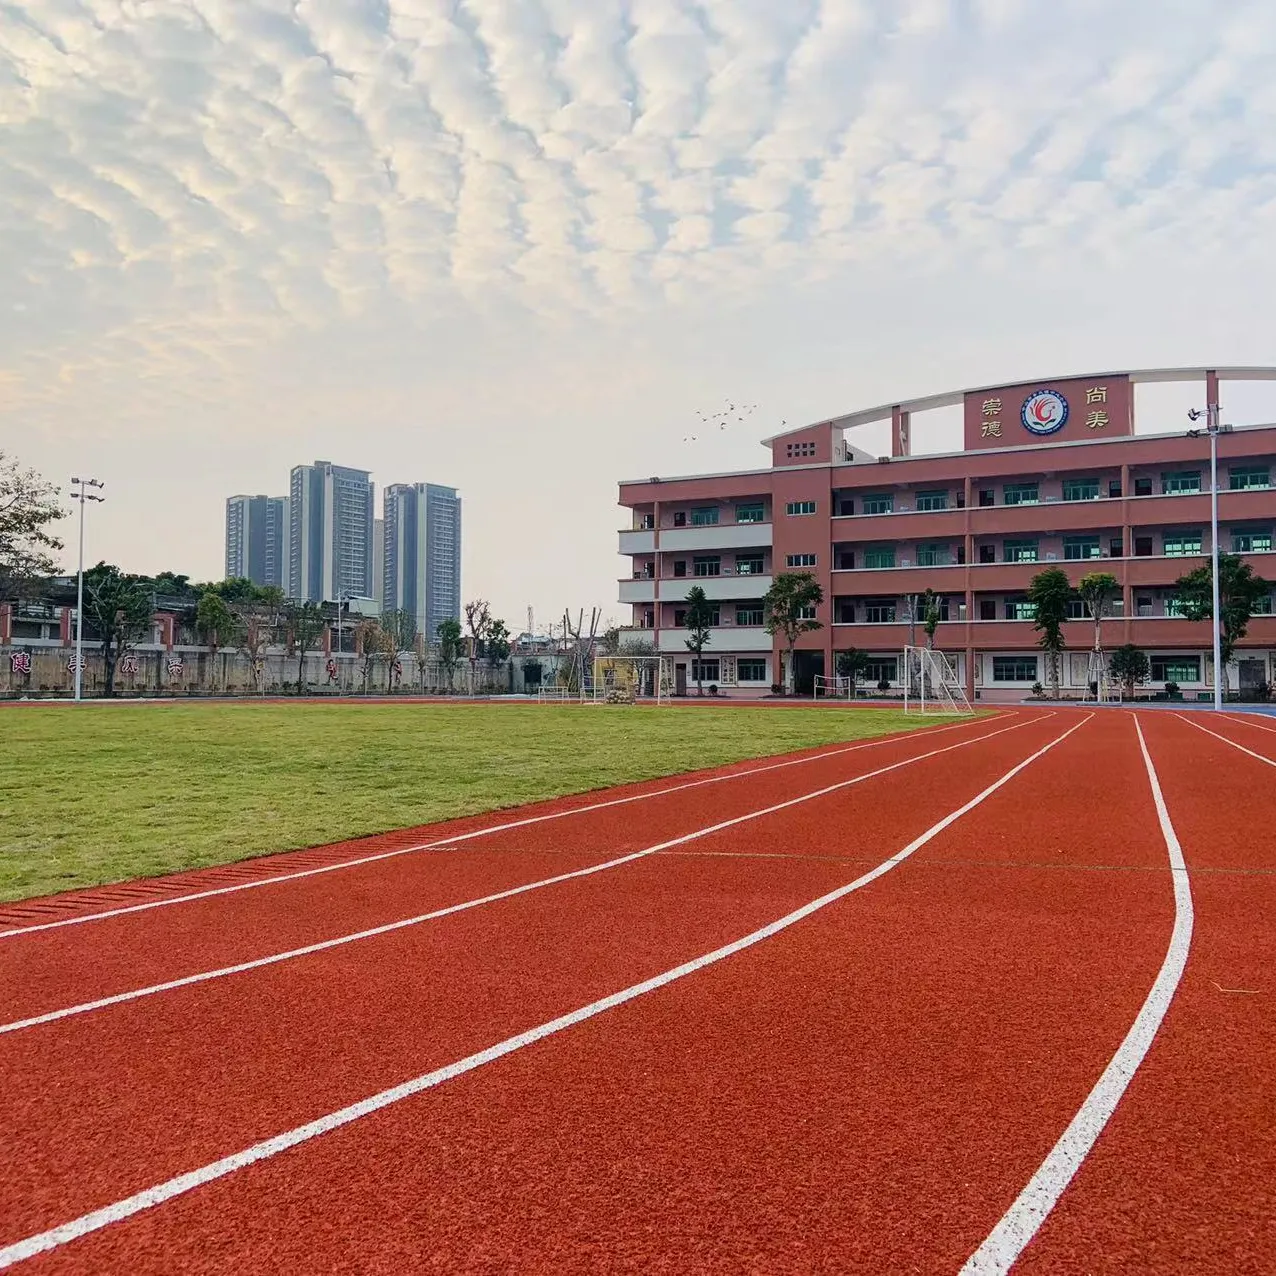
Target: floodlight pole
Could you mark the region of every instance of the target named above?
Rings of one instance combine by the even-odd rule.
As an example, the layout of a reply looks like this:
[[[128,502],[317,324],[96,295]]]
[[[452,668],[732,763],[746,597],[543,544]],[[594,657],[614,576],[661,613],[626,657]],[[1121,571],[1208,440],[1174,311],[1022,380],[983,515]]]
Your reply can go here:
[[[104,488],[104,483],[92,478],[83,479],[71,477],[72,500],[78,500],[80,506],[79,521],[79,547],[77,577],[77,595],[75,653],[74,702],[80,703],[82,698],[83,593],[85,518],[85,501],[102,502],[105,498],[88,490]]]
[[[1218,503],[1217,462],[1217,445],[1219,430],[1219,404],[1207,404],[1207,428],[1210,440],[1211,478],[1211,529],[1213,626],[1214,694],[1214,711],[1222,711],[1222,680],[1224,671],[1221,662],[1221,631],[1222,619],[1220,605]]]

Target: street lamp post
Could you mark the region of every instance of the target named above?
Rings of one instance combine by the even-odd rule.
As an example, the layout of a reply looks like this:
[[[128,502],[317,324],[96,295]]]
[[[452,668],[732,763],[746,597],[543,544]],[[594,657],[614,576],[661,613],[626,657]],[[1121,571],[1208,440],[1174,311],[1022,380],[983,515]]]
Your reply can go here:
[[[71,477],[72,500],[78,500],[80,506],[79,523],[79,550],[77,576],[77,597],[75,653],[74,699],[78,704],[82,699],[82,685],[83,593],[85,501],[102,502],[105,498],[91,489],[102,489],[105,485],[96,479]]]
[[[1211,545],[1211,557],[1214,677],[1213,682],[1213,706],[1216,712],[1222,710],[1221,624],[1219,564],[1218,499],[1217,466],[1217,440],[1220,432],[1219,407],[1218,403],[1209,403],[1206,408],[1207,431],[1210,442]],[[1190,419],[1197,420],[1201,415],[1200,409],[1191,409],[1188,414]]]

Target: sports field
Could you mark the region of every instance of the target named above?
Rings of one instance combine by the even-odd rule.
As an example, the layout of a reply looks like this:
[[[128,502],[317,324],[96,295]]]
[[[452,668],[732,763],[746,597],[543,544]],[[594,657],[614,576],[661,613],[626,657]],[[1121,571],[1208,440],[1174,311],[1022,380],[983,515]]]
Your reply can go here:
[[[1276,1124],[1270,1084],[1276,1049],[1276,726],[1247,714],[1025,708],[420,827],[366,840],[0,907],[0,1267],[40,1273],[437,1272],[953,1273],[1269,1273],[1276,1248]],[[803,729],[774,708],[775,730]]]
[[[692,705],[676,708],[456,704],[251,704],[12,706],[0,711],[0,737],[5,741],[6,771],[0,790],[0,901],[233,861],[259,854],[326,843],[679,772],[906,729],[917,722],[892,711]]]

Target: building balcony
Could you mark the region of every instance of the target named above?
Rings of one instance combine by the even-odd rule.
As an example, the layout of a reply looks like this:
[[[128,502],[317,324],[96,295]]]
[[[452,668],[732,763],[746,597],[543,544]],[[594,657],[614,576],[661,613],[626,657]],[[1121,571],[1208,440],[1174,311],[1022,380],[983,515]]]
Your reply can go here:
[[[939,511],[901,511],[887,514],[836,516],[831,520],[833,541],[851,543],[874,542],[891,542],[906,538],[942,539],[964,537],[966,526],[965,520],[966,510],[958,508]]]
[[[1122,527],[1122,501],[1117,497],[1080,501],[1044,500],[1034,504],[972,506],[971,532],[982,537],[1007,534],[1047,535],[1077,531],[1116,530]]]
[[[619,531],[619,554],[626,555],[653,553],[655,546],[655,532],[650,529],[631,529]]]
[[[769,523],[739,523],[661,529],[659,547],[661,551],[705,551],[767,548],[773,544],[773,525]],[[621,552],[641,552],[625,550]]]
[[[709,641],[703,653],[708,656],[730,653],[771,653],[773,646],[773,638],[763,627],[735,627],[725,626],[711,629]],[[679,655],[691,658],[686,646],[688,634],[686,628],[659,629],[659,650],[662,654]],[[646,637],[649,642],[653,631],[632,631]]]
[[[772,585],[773,577],[769,574],[724,574],[717,576],[664,577],[660,582],[660,599],[664,602],[682,602],[692,587],[700,586],[710,601],[751,600],[763,598]],[[632,601],[647,601],[636,599]]]
[[[1179,578],[1207,565],[1211,559],[1207,546],[1200,555],[1186,556],[1138,556],[1123,560],[1128,564],[1127,579],[1132,586],[1172,586]],[[1270,582],[1276,582],[1276,553],[1243,554],[1244,561],[1250,564],[1257,575]],[[1224,529],[1222,549],[1227,553],[1229,549]]]
[[[1211,517],[1211,504],[1208,490],[1200,493],[1177,495],[1156,495],[1130,498],[1128,509],[1129,524],[1133,527],[1159,527],[1209,526]],[[1219,490],[1219,517],[1221,522],[1271,522],[1276,511],[1276,492],[1271,489],[1250,489],[1241,491]],[[1203,476],[1208,483],[1208,466]]]
[[[881,568],[859,568],[847,570],[834,570],[831,577],[833,595],[897,597],[931,588],[937,593],[964,594],[966,587],[966,565],[949,565],[940,566]]]
[[[652,578],[638,578],[619,581],[619,602],[626,604],[639,603],[654,603],[656,595],[656,581]]]

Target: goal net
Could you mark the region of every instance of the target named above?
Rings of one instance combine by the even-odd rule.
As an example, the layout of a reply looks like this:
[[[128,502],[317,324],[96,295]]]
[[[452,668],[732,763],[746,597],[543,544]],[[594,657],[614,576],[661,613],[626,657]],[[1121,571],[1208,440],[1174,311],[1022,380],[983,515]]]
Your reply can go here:
[[[944,653],[926,647],[906,646],[904,650],[903,672],[904,676],[904,711],[908,713],[929,714],[974,714],[971,705],[953,664]]]
[[[579,702],[584,698],[580,689],[558,684],[542,684],[538,690],[537,696],[538,702]]]
[[[672,678],[667,658],[653,655],[636,656],[599,656],[593,661],[592,698],[595,703],[614,704],[635,704],[639,699],[653,700],[658,704],[663,703],[671,693]]]
[[[814,675],[814,696],[816,700],[823,698],[830,699],[851,699],[853,691],[853,685],[849,677],[841,676]]]

